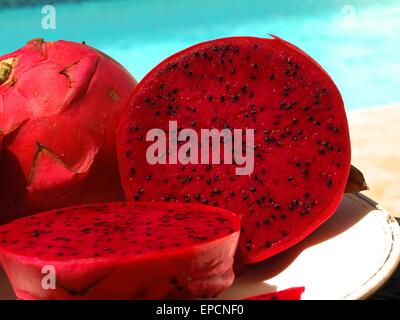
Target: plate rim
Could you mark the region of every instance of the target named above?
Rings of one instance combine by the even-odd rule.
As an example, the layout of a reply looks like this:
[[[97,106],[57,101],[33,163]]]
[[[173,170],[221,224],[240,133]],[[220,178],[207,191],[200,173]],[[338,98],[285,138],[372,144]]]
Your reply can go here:
[[[380,219],[384,219],[386,228],[387,227],[390,232],[391,238],[390,248],[384,262],[376,272],[358,288],[343,297],[342,300],[363,300],[367,299],[371,296],[385,284],[396,270],[400,262],[400,225],[395,219],[393,215],[377,202],[365,195],[360,193],[353,193],[351,194],[346,194],[347,197],[357,201],[366,203],[379,212],[372,213],[379,216]]]

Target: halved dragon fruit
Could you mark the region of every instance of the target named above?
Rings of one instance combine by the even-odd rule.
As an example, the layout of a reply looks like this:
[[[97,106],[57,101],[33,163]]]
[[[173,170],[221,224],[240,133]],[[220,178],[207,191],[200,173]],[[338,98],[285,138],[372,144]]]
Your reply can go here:
[[[232,269],[234,255],[239,237],[240,223],[238,216],[225,210],[202,205],[153,203],[112,203],[81,206],[55,210],[19,219],[0,227],[0,259],[18,298],[23,299],[147,299],[203,297],[214,296],[232,284],[234,277]],[[55,282],[52,288],[51,275]]]
[[[332,215],[342,198],[350,168],[350,141],[345,111],[340,93],[330,77],[315,61],[295,46],[278,38],[266,39],[251,37],[232,37],[201,43],[173,55],[154,68],[139,84],[132,95],[127,109],[121,120],[118,136],[118,150],[121,176],[126,195],[129,200],[148,201],[165,201],[208,204],[230,210],[242,215],[242,228],[238,250],[238,261],[248,264],[258,262],[274,255],[301,241]],[[153,137],[147,134],[156,128],[166,133],[192,129],[201,137],[202,130],[216,129],[220,132],[225,129],[232,131],[254,129],[254,143],[252,152],[254,156],[254,170],[245,175],[237,175],[237,169],[243,164],[232,162],[216,164],[204,164],[183,139],[177,142],[179,148],[185,147],[186,163],[168,159],[171,150],[154,152],[162,161],[148,161],[147,153],[155,143]],[[248,140],[240,142],[244,150],[249,151]],[[177,126],[171,131],[171,123]],[[208,154],[214,153],[210,147]]]

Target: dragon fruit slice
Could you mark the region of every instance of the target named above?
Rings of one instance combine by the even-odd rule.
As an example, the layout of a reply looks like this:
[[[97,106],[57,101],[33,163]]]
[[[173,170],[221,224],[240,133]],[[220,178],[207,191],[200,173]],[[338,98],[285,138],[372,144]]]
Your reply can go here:
[[[234,37],[214,40],[193,46],[170,57],[154,68],[136,87],[120,123],[117,142],[121,176],[126,195],[129,200],[188,202],[208,204],[239,213],[242,217],[242,229],[238,249],[238,261],[249,264],[263,260],[280,252],[302,240],[333,214],[343,195],[350,168],[350,144],[347,121],[342,99],[336,86],[321,66],[298,48],[278,38],[268,39],[249,37]],[[154,142],[146,136],[153,128],[159,128],[168,135],[171,122],[176,122],[178,133],[188,128],[195,130],[200,138],[202,129],[254,129],[254,170],[247,175],[238,175],[236,171],[240,164],[203,164],[170,162],[166,153],[157,154],[159,158],[167,159],[166,164],[149,162],[145,155]]]
[[[106,55],[84,44],[62,41],[46,42],[42,39],[35,39],[17,51],[0,57],[0,209],[0,224],[22,215],[31,214],[41,210],[92,202],[117,201],[124,199],[118,175],[115,133],[123,109],[131,92],[136,85],[136,81],[123,67]]]
[[[19,219],[0,227],[0,259],[18,298],[23,299],[148,299],[202,297],[214,296],[224,289],[230,286],[234,278],[232,269],[233,259],[239,237],[240,221],[237,215],[221,209],[208,206],[189,204],[141,203],[111,203],[81,206],[55,210]],[[50,270],[49,266],[55,270],[55,289],[43,288],[42,283],[45,276],[41,271]]]

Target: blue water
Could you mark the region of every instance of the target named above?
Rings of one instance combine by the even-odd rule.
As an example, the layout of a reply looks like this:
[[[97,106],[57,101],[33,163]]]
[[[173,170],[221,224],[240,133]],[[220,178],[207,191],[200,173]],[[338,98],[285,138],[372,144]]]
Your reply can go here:
[[[266,36],[271,32],[297,45],[314,57],[332,76],[342,93],[347,109],[352,109],[400,101],[400,0],[373,1],[369,0],[323,0],[291,0],[287,1],[245,0],[205,0],[201,1],[185,0],[134,0],[123,1],[82,2],[71,4],[56,4],[56,30],[44,30],[41,26],[42,15],[40,7],[6,9],[0,10],[0,29],[2,33],[0,53],[15,50],[31,38],[43,37],[49,40],[64,39],[79,41],[85,40],[88,44],[97,47],[117,59],[140,80],[151,68],[171,54],[197,42],[219,37],[238,35]]]

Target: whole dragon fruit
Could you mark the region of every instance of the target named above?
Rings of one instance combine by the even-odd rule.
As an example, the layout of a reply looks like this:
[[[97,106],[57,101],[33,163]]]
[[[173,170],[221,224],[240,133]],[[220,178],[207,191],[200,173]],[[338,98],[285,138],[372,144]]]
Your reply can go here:
[[[18,216],[29,214],[40,210],[77,204],[77,203],[121,200],[122,194],[118,174],[118,170],[115,141],[115,132],[124,106],[130,93],[136,85],[135,79],[118,63],[104,54],[84,44],[63,41],[47,42],[41,39],[35,39],[17,51],[0,57],[0,224]]]
[[[280,252],[302,240],[332,215],[342,198],[350,168],[350,143],[346,116],[341,96],[336,86],[321,66],[298,48],[278,38],[234,37],[214,40],[196,45],[174,55],[159,64],[136,87],[121,121],[117,138],[121,176],[127,199],[146,201],[155,200],[200,203],[221,207],[242,215],[242,229],[238,249],[238,261],[249,264],[263,260]],[[176,142],[176,135],[194,131],[200,137],[204,129],[229,130],[218,151],[225,151],[224,145],[231,142],[229,132],[254,128],[254,144],[239,139],[239,151],[254,155],[254,169],[245,175],[236,173],[244,163],[230,162],[215,164],[200,161],[198,150],[204,146],[203,141],[187,141],[186,136]],[[183,155],[184,163],[170,159],[171,155]],[[152,130],[156,128],[167,134],[155,137]],[[154,148],[154,144],[162,145],[163,139],[168,145],[167,149]],[[212,147],[200,156],[214,154]],[[156,160],[146,157],[150,150]]]
[[[240,230],[240,219],[234,214],[219,208],[190,204],[140,203],[108,203],[66,208],[21,218],[0,227],[0,260],[18,298],[23,299],[147,299],[205,297],[214,296],[232,284],[234,277],[232,266]]]

